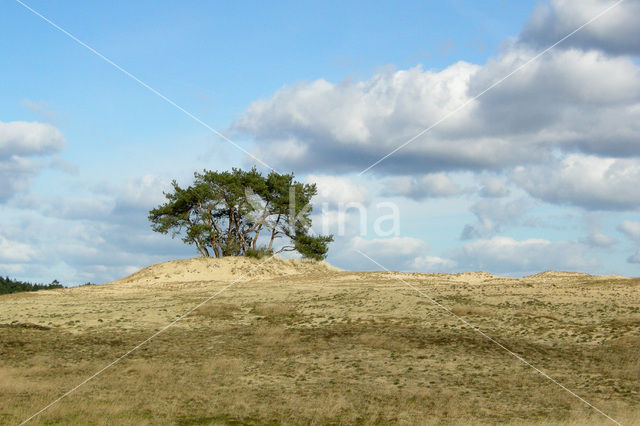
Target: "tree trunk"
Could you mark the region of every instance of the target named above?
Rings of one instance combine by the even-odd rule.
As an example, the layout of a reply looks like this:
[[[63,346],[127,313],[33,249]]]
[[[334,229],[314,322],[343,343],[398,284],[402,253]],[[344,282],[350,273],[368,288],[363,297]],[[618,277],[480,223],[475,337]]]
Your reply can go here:
[[[254,250],[256,249],[258,237],[262,227],[262,224],[260,224],[256,230],[256,232],[252,242],[252,247]]]
[[[281,216],[281,214],[279,214],[273,228],[270,241],[268,248],[268,250],[271,250],[275,237],[277,233],[277,226],[279,223]]]
[[[213,248],[216,257],[223,257],[223,253],[220,244],[216,243]],[[222,232],[220,228],[217,223],[213,222],[212,223],[212,224],[216,233],[220,236],[220,239],[222,239]]]

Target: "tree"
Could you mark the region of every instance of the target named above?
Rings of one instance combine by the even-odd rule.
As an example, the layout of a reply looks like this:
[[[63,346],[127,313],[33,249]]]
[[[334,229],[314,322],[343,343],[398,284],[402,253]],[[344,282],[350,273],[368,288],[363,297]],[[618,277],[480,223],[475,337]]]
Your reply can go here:
[[[304,234],[297,234],[294,240],[295,248],[303,257],[318,260],[322,260],[327,257],[328,247],[328,243],[333,241],[333,235],[323,236],[322,235],[315,237]]]
[[[294,174],[281,174],[273,171],[264,177],[255,167],[248,171],[234,168],[230,171],[217,172],[205,170],[201,173],[194,173],[194,183],[183,189],[176,181],[172,182],[173,190],[164,194],[167,201],[149,212],[149,218],[153,230],[165,234],[171,232],[172,238],[180,235],[185,243],[195,246],[200,255],[207,257],[240,256],[256,250],[273,253],[276,241],[280,239],[286,240],[276,252],[297,251],[304,257],[320,260],[326,257],[329,243],[334,240],[332,236],[311,235],[311,199],[318,193],[315,184],[304,184],[294,180]],[[264,245],[260,246],[260,234],[266,239]]]
[[[54,289],[63,288],[63,287],[58,280],[53,280],[52,283],[47,285],[43,284],[34,284],[4,277],[0,276],[0,294],[6,294],[18,292],[32,291],[36,291],[46,289]]]

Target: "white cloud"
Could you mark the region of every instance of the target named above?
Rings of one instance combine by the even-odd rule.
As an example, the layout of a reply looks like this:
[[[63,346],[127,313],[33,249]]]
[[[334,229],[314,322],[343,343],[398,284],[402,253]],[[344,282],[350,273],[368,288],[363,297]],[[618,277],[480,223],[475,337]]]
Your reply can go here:
[[[533,167],[519,167],[515,169],[512,175],[514,181],[536,198],[552,203],[563,204],[571,204],[594,210],[628,210],[640,208],[640,191],[635,190],[640,180],[640,160],[607,158],[574,154],[568,156],[560,161]]]
[[[358,204],[365,206],[369,204],[370,200],[370,195],[366,186],[356,183],[352,178],[344,176],[343,177],[324,175],[308,175],[305,180],[308,183],[315,183],[318,190],[318,194],[313,200],[314,204],[320,204],[327,203],[332,206],[344,206],[350,203]]]
[[[50,125],[36,122],[28,122],[17,121],[13,122],[0,122],[0,158],[16,156],[27,156],[52,154],[60,151],[64,145],[64,138],[60,132],[54,127]]]
[[[9,240],[0,235],[0,263],[19,262],[28,262],[32,260],[35,255],[35,250],[28,245],[20,242]]]
[[[425,252],[429,251],[429,245],[422,240],[411,237],[401,237],[366,239],[359,237],[354,237],[351,243],[351,249],[362,251],[366,254],[382,263],[381,259],[400,256],[405,257],[412,257]]]
[[[545,159],[558,149],[568,151],[577,150],[590,154],[617,156],[636,155],[640,153],[640,142],[636,136],[640,128],[640,69],[633,59],[628,57],[610,57],[598,51],[554,50],[541,57],[499,84],[478,99],[477,117],[480,124],[476,134],[496,137],[503,141],[503,149],[514,151],[519,146],[522,150],[518,162],[525,163]],[[494,60],[490,60],[470,81],[470,93],[479,93],[530,59],[536,52],[516,45]]]
[[[453,251],[451,257],[466,268],[472,268],[486,270],[493,272],[532,272],[551,269],[562,269],[581,270],[597,266],[597,262],[593,259],[587,257],[587,247],[579,243],[568,241],[554,242],[543,239],[530,239],[519,241],[509,237],[496,237],[489,239],[480,240],[468,243]]]
[[[491,176],[481,179],[482,185],[480,192],[481,196],[495,198],[508,196],[510,192],[505,183],[501,178]]]
[[[405,176],[393,177],[386,179],[383,183],[383,187],[382,194],[389,196],[402,196],[420,201],[427,198],[448,197],[459,195],[466,191],[459,186],[444,173],[434,173],[416,177]]]
[[[457,265],[455,261],[435,256],[421,256],[415,258],[411,263],[412,269],[422,272],[435,272],[452,271]]]
[[[26,191],[33,178],[37,175],[41,168],[40,164],[30,159],[17,156],[13,156],[8,158],[0,159],[0,201],[7,200],[17,193]]]
[[[153,232],[147,220],[148,210],[161,201],[163,185],[167,183],[158,177],[146,175],[124,181],[120,185],[112,184],[99,186],[75,184],[76,197],[45,197],[35,194],[17,198],[3,206],[2,225],[0,241],[0,264],[6,265],[2,268],[13,276],[40,282],[50,282],[54,277],[66,284],[75,284],[87,282],[103,282],[119,278],[130,272],[133,267],[139,267],[172,259],[198,255],[192,247],[185,245],[181,240]]]
[[[54,154],[62,149],[64,142],[63,135],[51,125],[34,122],[17,122],[0,122],[0,202],[5,201],[17,193],[26,191],[32,180],[40,171],[43,165],[37,158]]]
[[[250,134],[258,143],[256,155],[268,162],[285,169],[294,164],[298,170],[358,170],[381,157],[438,119],[442,114],[455,109],[468,99],[466,95],[469,80],[479,67],[463,62],[459,62],[439,72],[426,71],[419,67],[404,70],[381,72],[367,81],[355,82],[346,81],[336,84],[321,80],[293,85],[279,90],[271,98],[254,102],[234,124],[236,130]],[[485,156],[477,157],[482,151],[480,144],[468,137],[468,145],[431,137],[431,133],[427,139],[409,146],[400,156],[417,151],[420,156],[412,159],[423,166],[447,169],[452,162],[459,164],[494,163],[496,159]],[[456,114],[455,118],[439,126],[435,132],[457,133],[459,127],[466,128],[468,110]]]
[[[383,72],[366,81],[333,83],[322,80],[285,87],[268,99],[254,102],[234,125],[235,129],[252,135],[257,144],[256,155],[277,166],[307,170],[360,171],[410,139],[448,113],[468,102],[467,106],[376,166],[375,173],[409,175],[455,170],[504,170],[519,164],[542,163],[552,158],[553,153],[579,150],[586,154],[618,157],[640,155],[640,69],[632,58],[622,56],[612,57],[597,51],[565,50],[551,51],[493,88],[475,101],[470,99],[533,57],[538,51],[516,43],[483,66],[459,62],[439,72],[426,71],[419,67],[403,70]]]
[[[521,221],[529,204],[522,199],[507,201],[501,201],[482,199],[471,206],[470,210],[477,218],[477,222],[473,224],[469,224],[465,225],[460,238],[464,240],[490,236],[503,230],[505,226],[513,225]]]
[[[354,179],[346,176],[341,177],[322,175],[308,175],[305,180],[308,183],[315,183],[319,193],[312,199],[313,207],[312,223],[314,231],[321,234],[333,234],[338,236],[353,235],[359,233],[363,236],[367,231],[367,219],[371,197],[368,189],[365,185],[357,183]]]
[[[338,207],[337,209],[333,209],[329,206],[324,205],[314,208],[311,218],[314,232],[325,235],[332,234],[337,237],[351,236],[356,235],[366,235],[368,231],[368,217],[372,210],[366,208],[361,205],[352,204]]]
[[[6,276],[15,277],[25,273],[28,269],[34,269],[31,267],[29,268],[26,264],[10,263],[6,263],[4,264],[0,264],[0,269]]]
[[[464,108],[371,170],[386,177],[384,193],[416,198],[459,196],[465,192],[448,173],[471,170],[480,179],[480,197],[506,197],[518,185],[534,197],[551,203],[577,205],[591,210],[640,209],[640,193],[635,189],[640,181],[640,70],[637,57],[640,45],[639,0],[627,0],[615,9],[476,100],[472,97],[596,14],[610,2],[603,0],[551,0],[550,6],[537,10],[518,39],[506,45],[499,55],[481,66],[460,61],[437,72],[418,66],[403,70],[387,70],[362,81],[329,82],[322,79],[285,86],[266,99],[254,101],[232,127],[254,137],[257,155],[280,169],[315,173],[321,194],[315,201],[335,205],[353,200],[367,204],[372,199],[366,187],[347,177],[332,177],[327,173],[357,173],[468,101]],[[180,242],[151,232],[146,221],[146,210],[164,201],[162,193],[169,181],[147,174],[97,196],[48,203],[18,212],[10,224],[3,213],[0,260],[8,271],[22,271],[37,254],[45,275],[64,267],[66,277],[117,277],[133,269],[131,258],[143,265],[194,252]],[[467,225],[466,238],[483,238],[440,256],[429,255],[429,245],[420,239],[406,237],[341,240],[343,250],[357,248],[392,269],[445,270],[456,267],[486,269],[496,272],[534,271],[544,269],[583,269],[596,265],[588,256],[589,246],[606,247],[616,241],[598,229],[590,229],[584,243],[541,239],[518,240],[493,236],[508,226],[520,223],[527,207],[519,201],[491,200],[471,206],[478,221]],[[54,156],[64,148],[64,136],[54,127],[42,123],[0,122],[0,202],[28,189],[30,182],[45,165],[74,171]],[[625,221],[618,230],[640,242],[640,222]],[[343,262],[348,268],[366,264],[369,269],[378,269],[357,253]],[[328,221],[335,225],[343,219],[330,210]],[[47,105],[24,103],[36,111]],[[628,261],[640,262],[640,251]],[[36,198],[16,197],[23,203]],[[349,225],[356,223],[352,211]]]
[[[628,237],[636,241],[640,241],[640,222],[625,220],[619,224],[617,229]]]
[[[365,269],[372,270],[380,268],[377,265],[356,252],[356,250],[365,254],[377,262],[389,269],[407,270],[414,270],[416,259],[426,256],[429,250],[429,245],[424,241],[416,238],[408,237],[399,237],[367,239],[356,236],[348,244],[342,252],[341,258],[345,259],[349,259],[350,268]]]
[[[77,219],[82,220],[88,219],[93,220],[106,219],[112,213],[115,204],[113,199],[106,197],[93,196],[95,197],[80,199],[55,199],[48,202],[43,202],[41,206],[41,210],[45,215],[66,219],[73,220]]]
[[[109,219],[97,218],[90,220],[56,216],[45,216],[36,211],[25,212],[21,210],[15,210],[10,206],[3,211],[2,237],[0,235],[0,264],[5,265],[1,268],[16,277],[22,277],[37,282],[49,282],[55,278],[66,284],[77,284],[89,281],[96,282],[103,282],[123,277],[132,266],[143,266],[168,260],[197,255],[192,247],[187,246],[178,239],[174,241],[168,236],[155,233],[147,226],[141,227],[136,223],[111,223]]]
[[[378,265],[356,251],[360,251],[388,269],[393,270],[428,272],[452,272],[457,265],[454,260],[427,254],[430,249],[428,244],[424,241],[416,238],[406,237],[378,238],[369,240],[355,236],[341,250],[336,251],[340,263],[348,265],[348,269],[373,270],[381,269]]]
[[[616,239],[606,235],[601,232],[597,231],[593,231],[588,235],[587,239],[587,243],[593,246],[598,247],[609,247],[615,244],[617,241]]]
[[[147,174],[142,176],[131,178],[125,181],[120,188],[117,189],[116,203],[119,210],[124,209],[139,209],[148,210],[166,201],[166,199],[163,193],[170,190],[169,181],[153,174]]]
[[[571,46],[586,49],[600,49],[613,54],[640,54],[640,27],[637,22],[640,15],[640,2],[636,0],[629,0],[621,3],[611,9],[603,16],[582,29],[564,42],[559,47]],[[615,3],[615,0],[553,0],[549,3],[544,3],[539,5],[525,26],[520,36],[521,42],[530,43],[538,47],[546,47],[556,42]]]

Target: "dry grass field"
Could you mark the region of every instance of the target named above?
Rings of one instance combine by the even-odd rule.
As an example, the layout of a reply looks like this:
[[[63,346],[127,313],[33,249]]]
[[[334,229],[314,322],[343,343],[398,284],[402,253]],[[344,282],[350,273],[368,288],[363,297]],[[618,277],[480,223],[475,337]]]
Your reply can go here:
[[[272,260],[255,270],[259,260],[235,259],[194,259],[151,266],[125,279],[105,285],[0,296],[0,424],[18,424],[249,270],[246,277],[31,421],[35,424],[415,424],[614,424],[405,284],[403,280],[427,294],[623,424],[640,424],[640,280],[549,272],[517,280],[484,274],[445,274],[355,273],[336,270],[323,264]]]

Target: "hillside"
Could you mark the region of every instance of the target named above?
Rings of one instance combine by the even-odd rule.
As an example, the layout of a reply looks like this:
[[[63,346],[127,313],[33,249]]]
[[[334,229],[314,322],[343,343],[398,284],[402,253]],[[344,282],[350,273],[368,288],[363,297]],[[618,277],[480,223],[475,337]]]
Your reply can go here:
[[[640,280],[551,271],[517,280],[484,273],[436,274],[341,271],[326,264],[288,260],[259,261],[245,258],[180,260],[151,266],[108,285],[4,295],[0,301],[0,423],[18,424],[200,303],[227,287],[223,292],[34,419],[34,423],[93,424],[473,424],[505,422],[519,424],[610,424],[604,417],[427,299],[428,295],[623,424],[638,424],[640,409]]]
[[[307,275],[339,270],[327,263],[301,260],[264,259],[258,260],[245,257],[230,257],[222,259],[201,257],[167,262],[150,266],[122,279],[115,282],[116,284],[127,283],[132,283],[137,285],[165,283],[215,281],[230,281],[247,278],[252,279],[268,279],[292,275],[303,274]]]

